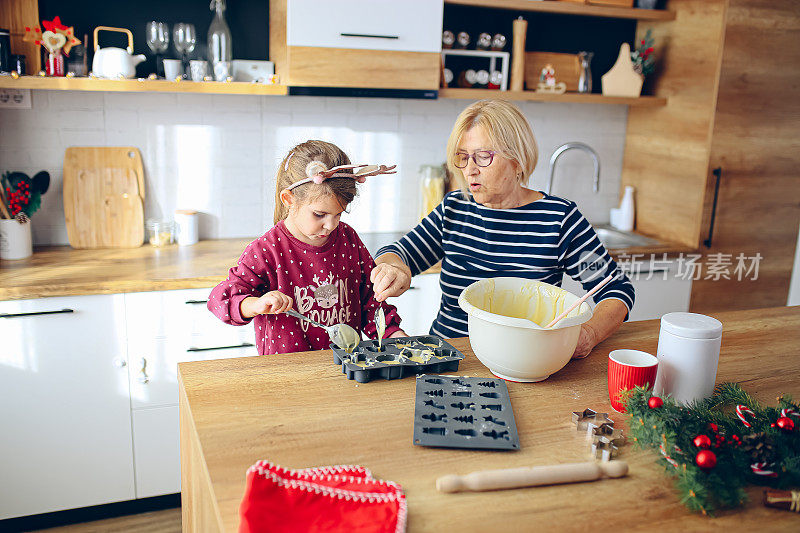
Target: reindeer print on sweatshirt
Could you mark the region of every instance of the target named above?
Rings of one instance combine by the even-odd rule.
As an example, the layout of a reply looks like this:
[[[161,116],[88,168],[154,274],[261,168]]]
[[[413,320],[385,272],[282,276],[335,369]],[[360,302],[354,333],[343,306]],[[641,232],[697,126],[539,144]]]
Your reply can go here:
[[[258,315],[252,319],[241,317],[240,302],[250,296],[259,297],[268,292],[278,290],[293,298],[294,308],[303,314],[325,325],[344,322],[373,339],[376,333],[374,314],[379,306],[383,307],[386,319],[385,337],[399,330],[400,319],[394,306],[375,301],[369,277],[374,265],[374,261],[354,230],[345,223],[340,223],[323,246],[313,246],[294,238],[281,221],[259,238],[248,245],[236,265],[230,269],[228,277],[211,291],[207,308],[227,324],[244,325],[252,322],[255,329],[258,353],[262,355],[326,349],[330,347],[330,339],[323,329],[285,314]]]

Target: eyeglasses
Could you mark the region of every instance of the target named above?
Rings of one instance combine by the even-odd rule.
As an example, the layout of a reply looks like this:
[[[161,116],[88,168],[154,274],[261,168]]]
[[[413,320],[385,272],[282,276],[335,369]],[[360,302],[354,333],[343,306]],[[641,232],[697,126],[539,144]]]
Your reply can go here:
[[[461,152],[456,153],[454,160],[454,165],[458,168],[466,168],[471,157],[477,166],[482,167],[487,167],[492,163],[494,155],[498,152],[483,150],[481,151],[477,151],[472,154]]]

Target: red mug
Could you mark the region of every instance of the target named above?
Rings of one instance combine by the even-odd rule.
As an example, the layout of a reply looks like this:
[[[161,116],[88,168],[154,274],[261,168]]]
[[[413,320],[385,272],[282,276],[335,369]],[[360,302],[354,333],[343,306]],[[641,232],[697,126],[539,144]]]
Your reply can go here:
[[[638,350],[623,349],[610,352],[608,363],[608,390],[612,408],[618,412],[625,412],[625,407],[620,398],[620,393],[624,390],[631,389],[637,386],[652,388],[655,382],[658,364],[657,358],[651,354]]]

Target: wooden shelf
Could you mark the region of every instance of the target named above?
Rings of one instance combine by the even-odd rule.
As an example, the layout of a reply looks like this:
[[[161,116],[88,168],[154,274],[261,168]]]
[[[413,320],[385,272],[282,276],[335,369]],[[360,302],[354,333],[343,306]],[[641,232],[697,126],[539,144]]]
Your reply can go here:
[[[533,91],[506,91],[483,89],[446,88],[439,90],[439,98],[472,99],[494,98],[521,101],[531,101],[596,104],[620,104],[644,107],[656,107],[665,106],[668,101],[665,97],[648,96],[634,97],[615,97],[598,94],[569,93],[559,94],[538,93]]]
[[[95,91],[144,92],[203,93],[212,94],[273,95],[287,95],[287,87],[283,85],[272,85],[243,82],[200,82],[184,81],[178,82],[161,80],[114,79],[25,76],[15,79],[9,76],[1,76],[0,81],[0,88]]]
[[[652,21],[670,21],[675,19],[675,13],[671,11],[593,5],[570,2],[548,1],[514,0],[443,0],[447,4],[533,12],[613,18],[634,19]]]

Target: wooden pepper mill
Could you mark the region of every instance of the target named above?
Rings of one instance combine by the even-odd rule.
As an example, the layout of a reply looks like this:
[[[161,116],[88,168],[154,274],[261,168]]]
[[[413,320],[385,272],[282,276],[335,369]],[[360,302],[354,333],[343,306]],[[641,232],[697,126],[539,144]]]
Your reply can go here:
[[[520,17],[513,21],[513,45],[511,71],[510,90],[515,91],[524,91],[525,61],[525,45],[527,29],[527,21]]]

